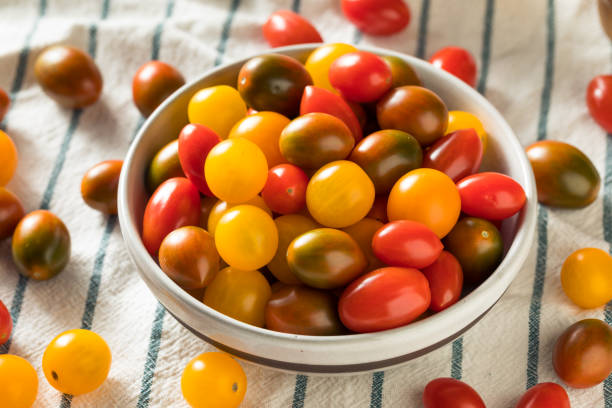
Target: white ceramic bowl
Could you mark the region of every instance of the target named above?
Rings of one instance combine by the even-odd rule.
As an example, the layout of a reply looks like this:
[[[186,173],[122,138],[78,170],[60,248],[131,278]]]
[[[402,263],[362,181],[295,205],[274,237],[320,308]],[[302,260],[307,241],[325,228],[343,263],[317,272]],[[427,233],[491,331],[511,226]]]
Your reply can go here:
[[[445,102],[450,110],[457,109],[471,112],[480,118],[489,135],[489,142],[482,169],[499,171],[511,176],[521,184],[526,192],[527,202],[520,214],[504,222],[502,229],[506,250],[504,259],[494,273],[482,284],[450,308],[403,327],[376,333],[335,336],[309,336],[280,333],[252,326],[230,318],[206,306],[183,290],[165,275],[143,246],[140,235],[143,214],[147,197],[144,183],[147,166],[154,154],[165,144],[176,137],[183,126],[187,123],[187,106],[191,96],[201,88],[222,84],[235,86],[238,72],[246,59],[214,68],[178,90],[157,109],[143,125],[129,151],[123,166],[119,187],[118,206],[121,229],[128,250],[138,268],[141,277],[162,305],[178,320],[195,334],[219,348],[250,362],[286,371],[310,373],[353,373],[383,369],[400,364],[435,349],[457,337],[474,324],[499,300],[521,268],[532,245],[535,231],[536,197],[535,184],[531,168],[522,148],[512,130],[497,110],[480,94],[460,80],[422,60],[385,49],[364,46],[359,48],[382,55],[393,55],[408,61],[421,78],[425,86],[439,95]],[[317,45],[307,44],[281,48],[270,51],[291,56],[303,61]]]

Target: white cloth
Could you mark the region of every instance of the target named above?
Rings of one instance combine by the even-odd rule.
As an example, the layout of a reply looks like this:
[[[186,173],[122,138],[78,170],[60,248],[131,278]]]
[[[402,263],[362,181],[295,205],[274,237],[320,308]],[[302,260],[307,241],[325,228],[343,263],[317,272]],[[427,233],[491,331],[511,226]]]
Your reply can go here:
[[[164,314],[159,349],[148,396],[143,381],[157,303],[140,279],[125,250],[118,225],[83,204],[78,186],[86,169],[102,160],[123,158],[140,119],[131,99],[131,79],[138,66],[151,59],[157,31],[160,59],[176,66],[189,80],[212,66],[217,58],[228,61],[268,49],[261,33],[262,22],[276,9],[292,7],[292,0],[109,0],[87,1],[51,0],[2,0],[0,7],[0,87],[17,92],[5,124],[19,151],[19,169],[8,187],[20,197],[28,211],[39,208],[46,190],[50,209],[64,220],[72,236],[72,257],[67,269],[47,282],[27,282],[10,352],[27,358],[39,372],[37,407],[60,407],[61,395],[46,382],[41,369],[42,352],[54,336],[65,330],[81,327],[93,274],[101,274],[96,305],[90,308],[91,328],[106,339],[114,356],[109,378],[96,392],[73,398],[72,407],[186,407],[180,392],[180,376],[186,363],[201,352],[213,349],[181,326],[169,314]],[[445,45],[459,45],[473,52],[481,71],[489,69],[484,94],[501,111],[525,146],[536,140],[542,110],[547,58],[547,1],[409,0],[413,18],[407,31],[385,38],[357,37],[355,28],[342,16],[339,1],[303,0],[299,10],[317,26],[326,41],[360,41],[415,55],[421,38],[425,58]],[[546,137],[575,144],[592,159],[603,179],[608,151],[608,193],[612,182],[612,141],[590,118],[584,100],[587,83],[593,76],[610,72],[611,46],[599,26],[595,1],[552,0],[554,5],[554,50]],[[424,385],[433,378],[450,376],[453,346],[449,344],[400,368],[386,371],[383,376],[368,374],[349,377],[308,377],[303,401],[295,397],[296,376],[244,364],[249,384],[243,407],[418,407]],[[461,366],[455,364],[454,373],[477,389],[490,407],[512,407],[524,391],[528,380],[529,323],[538,245],[534,243],[531,255],[513,284],[497,305],[463,337]],[[592,246],[610,250],[604,236],[604,206],[603,192],[594,204],[576,211],[548,210],[546,264],[539,324],[539,342],[530,348],[540,357],[535,363],[537,381],[559,381],[551,366],[552,347],[559,334],[572,323],[586,317],[604,318],[603,309],[584,311],[572,305],[562,291],[558,273],[564,258],[577,248]],[[105,79],[102,100],[79,115],[61,108],[43,94],[33,77],[33,61],[45,46],[61,42],[92,51]],[[0,243],[0,299],[11,309],[19,279],[7,241]],[[568,389],[573,407],[604,407],[603,385],[584,390]],[[487,5],[491,7],[490,44],[486,40]],[[428,20],[421,18],[424,3],[429,5]],[[18,84],[18,67],[24,69],[23,83]],[[220,47],[225,24],[229,39]],[[111,231],[105,248],[105,230]],[[72,119],[75,134],[69,133]]]

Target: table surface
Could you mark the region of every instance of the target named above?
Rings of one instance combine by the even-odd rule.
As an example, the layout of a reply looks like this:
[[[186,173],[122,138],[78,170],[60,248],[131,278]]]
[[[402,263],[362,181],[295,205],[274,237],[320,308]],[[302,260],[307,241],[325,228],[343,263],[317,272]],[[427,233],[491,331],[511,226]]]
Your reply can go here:
[[[188,332],[160,307],[138,276],[126,252],[116,218],[103,216],[82,204],[79,187],[83,172],[101,160],[122,158],[142,120],[131,99],[131,77],[140,65],[152,58],[170,62],[190,80],[216,64],[267,50],[260,26],[270,13],[281,8],[294,8],[313,21],[327,42],[344,42],[376,45],[426,58],[445,45],[465,46],[477,59],[480,73],[477,88],[502,112],[525,147],[538,139],[560,139],[581,148],[591,159],[602,176],[602,193],[592,205],[578,210],[538,209],[538,235],[527,262],[499,304],[462,338],[404,366],[384,372],[347,377],[296,376],[244,364],[249,384],[243,407],[419,407],[423,387],[431,379],[451,376],[463,379],[479,391],[490,407],[512,407],[529,384],[557,380],[551,365],[552,346],[560,333],[573,322],[591,316],[612,322],[612,309],[581,310],[570,303],[561,290],[559,269],[566,256],[578,248],[592,246],[609,250],[612,237],[612,139],[590,119],[584,100],[585,89],[592,76],[611,72],[611,46],[599,25],[595,1],[408,0],[413,17],[408,30],[385,39],[362,35],[342,17],[339,3],[326,0],[153,0],[145,2],[137,0],[3,0],[0,6],[0,87],[11,92],[12,106],[2,125],[18,145],[20,160],[16,175],[8,187],[20,197],[28,211],[46,207],[61,217],[70,229],[73,242],[71,261],[65,271],[48,282],[35,282],[20,278],[11,259],[9,242],[0,242],[0,298],[12,311],[15,324],[9,352],[30,360],[39,373],[38,407],[184,407],[178,384],[183,367],[193,357],[212,348]],[[61,331],[81,327],[90,328],[105,337],[114,355],[109,378],[97,392],[67,400],[48,385],[40,369],[44,347]],[[33,78],[33,61],[44,47],[56,43],[70,44],[91,52],[104,75],[104,92],[99,102],[81,112],[62,109],[45,96]],[[568,389],[573,407],[612,407],[612,381],[586,390]]]

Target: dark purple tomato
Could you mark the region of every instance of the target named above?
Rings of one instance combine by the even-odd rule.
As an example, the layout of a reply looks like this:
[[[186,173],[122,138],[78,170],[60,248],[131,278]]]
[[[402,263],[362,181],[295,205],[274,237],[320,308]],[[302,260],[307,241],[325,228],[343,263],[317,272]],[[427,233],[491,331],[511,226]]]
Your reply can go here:
[[[214,240],[210,234],[202,228],[194,226],[185,226],[173,231],[164,238],[159,249],[159,263],[162,270],[174,281],[184,289],[196,289],[206,287],[213,279],[219,269],[219,256],[216,249]]]
[[[586,95],[586,100],[589,111],[594,120],[608,133],[612,133],[612,75],[600,75],[593,78],[589,83]]]
[[[387,64],[391,70],[392,76],[392,88],[395,88],[408,85],[422,86],[422,82],[410,64],[398,57],[386,55],[381,57]]]
[[[423,393],[423,400],[424,408],[486,408],[485,404],[479,394],[470,386],[466,383],[452,378],[438,378],[429,382],[426,386]]]
[[[293,11],[287,10],[278,10],[270,15],[264,24],[262,28],[265,39],[271,47],[279,47],[297,44],[312,43],[316,43],[323,42],[322,37],[313,25],[306,19]]]
[[[203,194],[209,196],[213,196],[205,179],[204,172],[204,165],[207,155],[214,146],[222,140],[218,136],[212,129],[200,124],[187,124],[181,131],[178,138],[178,154],[181,167],[184,173],[187,177],[198,189]]]
[[[374,102],[384,95],[391,87],[392,83],[392,75],[391,70],[387,63],[380,57],[375,54],[364,51],[348,53],[340,56],[332,63],[329,69],[329,79],[332,86],[338,90],[345,99],[354,102],[363,103]]]
[[[547,206],[570,208],[578,208],[586,206],[595,200],[599,192],[601,180],[596,168],[587,156],[581,151],[575,147],[566,143],[558,141],[547,140],[534,143],[527,148],[526,152],[535,176],[539,202]]]
[[[486,280],[500,263],[503,255],[503,243],[501,235],[498,229],[490,222],[483,219],[472,217],[467,217],[459,220],[449,234],[445,237],[443,241],[445,249],[455,256],[461,265],[465,281],[472,284],[478,284]]]
[[[423,160],[423,167],[432,168],[443,172],[456,182],[467,176],[476,173],[480,167],[483,155],[483,148],[482,143],[475,130],[471,128],[456,131],[440,139],[429,148],[425,153]]]
[[[36,59],[34,71],[37,80],[45,93],[61,105],[67,108],[82,108],[97,102],[102,91],[103,81],[99,70],[94,61],[89,55],[74,47],[59,45],[54,45],[43,50]]]
[[[268,207],[273,211],[280,214],[289,214],[296,213],[304,209],[306,205],[306,190],[309,180],[307,175],[297,166],[290,164],[279,164],[269,170],[267,179],[261,195]]]
[[[361,333],[385,330],[403,326],[413,321],[426,311],[430,302],[430,292],[427,280],[421,272],[412,268],[387,267],[372,271],[353,281],[342,293],[339,303],[339,313],[342,323],[350,330]]]
[[[347,333],[339,319],[336,298],[332,293],[303,286],[286,285],[277,290],[273,290],[272,295],[266,307],[265,318],[266,328],[280,332],[307,335],[338,335]]]
[[[501,220],[510,217],[522,209],[525,203],[526,199],[525,193],[520,184],[510,177],[500,173],[492,172],[484,172],[469,176],[459,181],[457,185],[461,199],[462,210],[465,214],[490,220]]]
[[[429,307],[432,311],[437,312],[445,309],[458,301],[461,295],[463,284],[463,274],[461,266],[456,258],[449,251],[442,251],[436,261],[427,267],[421,270],[428,280],[431,292],[431,302]]]
[[[12,319],[10,313],[2,301],[0,299],[0,346],[6,343],[10,337],[12,329]]]
[[[25,214],[23,206],[21,202],[17,196],[5,188],[0,186],[0,240],[10,237],[13,233],[17,225],[24,215]]]
[[[12,253],[14,261],[22,275],[37,280],[48,280],[62,271],[70,259],[71,245],[70,234],[64,223],[51,212],[44,210],[36,210],[23,217],[14,231],[12,242]]]
[[[367,34],[385,36],[394,34],[402,30],[407,27],[410,21],[410,10],[407,4],[402,0],[342,0],[342,11],[349,21],[359,28],[359,30]]]
[[[157,256],[161,242],[170,232],[184,226],[198,226],[200,221],[200,197],[197,187],[186,178],[176,177],[165,181],[155,191],[149,200],[144,212],[142,237],[145,247],[152,256]]]
[[[418,222],[407,220],[398,220],[387,223],[374,234],[372,241],[372,247],[375,255],[387,265],[419,269],[431,265],[438,257],[443,249],[442,243],[436,234],[426,226]]]
[[[289,162],[297,166],[308,169],[317,169],[330,162],[345,159],[349,155],[355,144],[355,140],[351,132],[344,122],[336,117],[325,113],[309,113],[295,119],[287,125],[281,134],[279,142],[281,153]]]
[[[8,111],[10,104],[10,99],[8,95],[4,89],[0,88],[0,123],[4,118],[4,117]]]
[[[377,104],[377,118],[381,129],[396,129],[404,131],[415,137],[423,147],[434,143],[443,136],[446,130],[448,121],[448,111],[444,103],[439,96],[427,89],[419,86],[404,86],[390,90]]]
[[[332,289],[346,285],[365,271],[368,263],[361,249],[356,241],[344,231],[330,228],[318,228],[302,234],[292,241],[287,250],[287,260],[290,269],[296,277],[309,286],[321,289]]]
[[[245,102],[254,109],[260,111],[272,111],[280,113],[290,118],[297,116],[299,112],[301,98],[305,87],[313,84],[312,79],[302,64],[294,58],[277,54],[268,54],[252,58],[243,65],[239,73],[237,88]]]
[[[408,133],[398,130],[387,129],[373,133],[362,140],[353,150],[349,159],[363,168],[373,182],[376,190],[376,194],[388,194],[397,180],[409,171],[421,167],[423,153],[418,141]]]
[[[555,383],[549,382],[540,383],[528,389],[523,395],[517,404],[515,408],[571,408],[569,397],[564,388]]]
[[[387,200],[388,196],[376,196],[374,202],[370,211],[366,216],[367,218],[371,218],[375,220],[379,221],[384,224],[388,222],[387,211]]]
[[[143,116],[147,117],[169,96],[186,83],[181,73],[172,66],[166,63],[159,61],[151,61],[142,65],[135,74],[132,81],[132,88],[133,100],[136,106]]]
[[[81,194],[83,199],[88,206],[106,214],[117,214],[117,196],[119,179],[123,162],[122,160],[108,160],[99,163],[88,170],[82,178],[81,187]]]
[[[160,149],[152,159],[147,171],[147,188],[149,193],[153,193],[164,181],[174,177],[186,177],[181,166],[178,153],[178,139],[175,139]]]
[[[476,63],[472,55],[466,50],[460,47],[450,46],[439,50],[430,58],[429,62],[436,67],[445,70],[463,81],[472,87],[476,86],[477,68]]]

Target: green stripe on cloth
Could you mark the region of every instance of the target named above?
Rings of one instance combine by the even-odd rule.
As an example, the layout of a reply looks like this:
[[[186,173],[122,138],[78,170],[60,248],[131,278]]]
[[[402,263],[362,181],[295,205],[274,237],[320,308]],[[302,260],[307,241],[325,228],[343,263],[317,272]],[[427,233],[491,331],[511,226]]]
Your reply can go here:
[[[419,58],[424,59],[425,57],[426,45],[427,31],[429,16],[430,0],[422,0],[421,11],[419,20],[419,24],[417,45],[416,56]]]
[[[299,13],[300,9],[300,0],[293,0],[292,2],[292,6],[291,8],[294,12]]]
[[[215,66],[220,65],[222,61],[225,54],[226,47],[230,34],[231,27],[235,13],[240,5],[240,0],[232,0],[230,10],[223,25],[221,39],[218,45],[217,50],[217,56],[214,64]]]
[[[372,380],[372,385],[370,401],[370,408],[382,408],[382,398],[384,379],[384,372],[381,371],[373,373]]]
[[[458,380],[461,380],[462,376],[463,349],[463,348],[463,337],[457,338],[452,344],[451,367],[451,377]]]
[[[298,374],[296,377],[296,379],[292,404],[292,408],[303,408],[304,406],[306,392],[307,388],[308,378],[306,375]]]
[[[175,3],[174,0],[169,0],[166,5],[166,10],[165,14],[164,19],[157,24],[154,34],[153,39],[152,53],[151,60],[159,60],[159,52],[161,45],[161,37],[163,30],[164,22],[171,17],[173,13]]]

